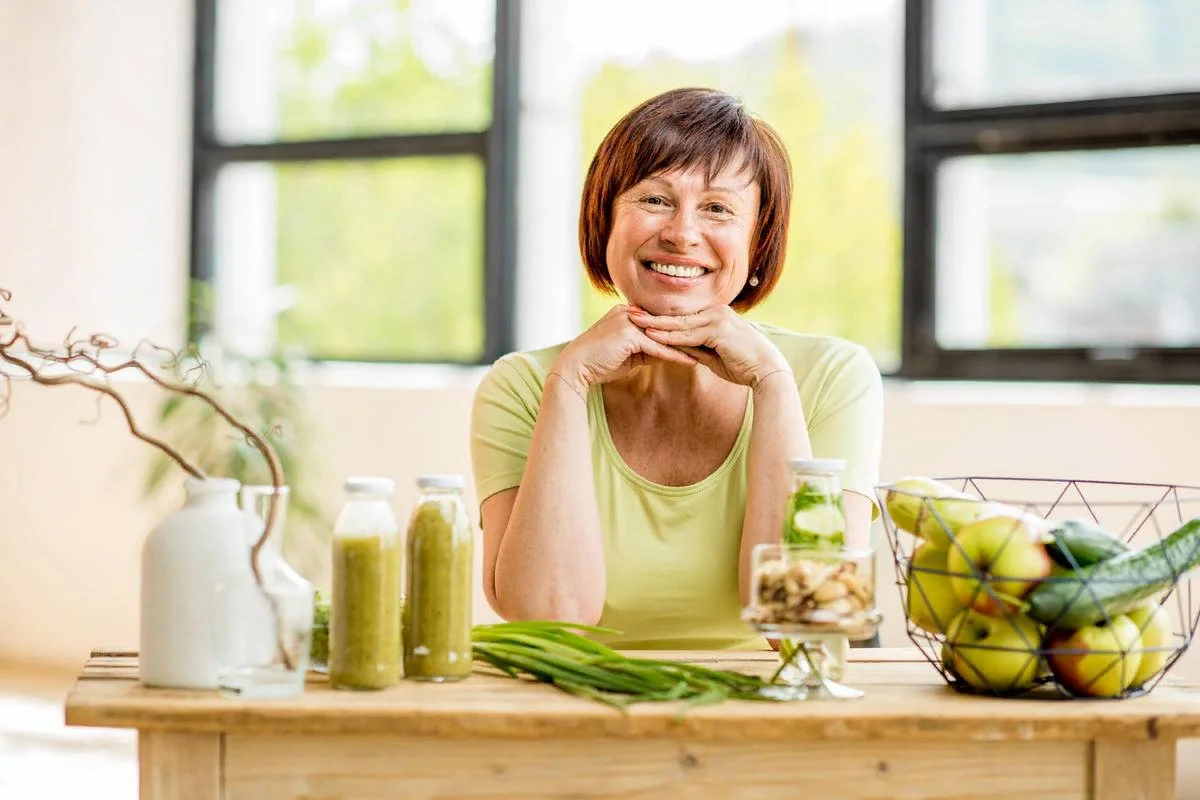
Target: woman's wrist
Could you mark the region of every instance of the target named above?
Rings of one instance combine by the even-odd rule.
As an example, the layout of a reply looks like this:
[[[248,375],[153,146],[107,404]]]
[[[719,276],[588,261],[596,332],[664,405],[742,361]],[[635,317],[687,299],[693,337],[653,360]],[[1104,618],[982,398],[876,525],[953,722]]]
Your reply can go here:
[[[590,385],[580,370],[573,365],[570,361],[560,358],[552,366],[547,376],[548,381],[555,379],[565,384],[581,398],[585,397]]]
[[[795,388],[795,378],[789,366],[784,365],[770,368],[752,379],[750,387],[755,394],[770,386],[790,387],[793,392]]]

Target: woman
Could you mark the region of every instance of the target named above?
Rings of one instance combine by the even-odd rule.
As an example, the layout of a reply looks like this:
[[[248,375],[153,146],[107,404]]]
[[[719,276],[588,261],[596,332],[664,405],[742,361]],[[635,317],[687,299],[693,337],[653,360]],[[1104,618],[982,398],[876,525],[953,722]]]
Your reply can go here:
[[[605,626],[621,633],[604,640],[623,648],[762,648],[740,616],[748,591],[748,562],[754,544],[779,540],[789,489],[789,459],[833,456],[848,461],[843,481],[848,544],[866,545],[873,518],[881,435],[881,379],[865,349],[840,339],[800,334],[744,320],[739,313],[764,300],[779,279],[785,255],[791,195],[789,158],[777,134],[727,94],[705,89],[678,89],[647,100],[620,120],[601,143],[585,179],[579,233],[584,264],[594,285],[625,300],[578,337],[563,345],[505,356],[493,365],[477,390],[472,419],[472,456],[483,530],[483,585],[489,604],[505,619],[550,619]]]

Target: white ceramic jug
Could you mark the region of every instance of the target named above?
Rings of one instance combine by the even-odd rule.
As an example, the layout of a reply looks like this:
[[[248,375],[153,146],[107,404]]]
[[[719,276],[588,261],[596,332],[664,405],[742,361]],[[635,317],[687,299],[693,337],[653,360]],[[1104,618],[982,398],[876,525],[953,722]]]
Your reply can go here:
[[[211,689],[217,686],[214,628],[223,622],[213,617],[219,612],[212,598],[216,584],[238,570],[251,574],[246,534],[246,518],[237,503],[239,481],[228,479],[186,480],[186,500],[184,506],[164,519],[148,536],[142,547],[141,588],[140,681],[147,686],[167,688]]]

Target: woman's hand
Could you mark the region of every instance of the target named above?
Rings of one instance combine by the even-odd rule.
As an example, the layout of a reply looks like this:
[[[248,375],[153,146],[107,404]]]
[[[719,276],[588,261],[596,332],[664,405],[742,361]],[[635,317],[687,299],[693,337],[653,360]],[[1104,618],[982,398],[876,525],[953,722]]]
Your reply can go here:
[[[655,316],[638,309],[630,312],[631,321],[644,331],[646,336],[656,342],[689,354],[720,377],[730,382],[755,388],[771,374],[782,371],[790,372],[790,367],[784,357],[770,341],[728,306],[722,305],[687,315],[675,316]]]
[[[588,386],[617,380],[651,359],[658,359],[695,367],[698,362],[697,358],[677,348],[654,340],[640,327],[632,322],[631,315],[640,311],[624,305],[617,305],[564,348],[552,370],[581,394]]]

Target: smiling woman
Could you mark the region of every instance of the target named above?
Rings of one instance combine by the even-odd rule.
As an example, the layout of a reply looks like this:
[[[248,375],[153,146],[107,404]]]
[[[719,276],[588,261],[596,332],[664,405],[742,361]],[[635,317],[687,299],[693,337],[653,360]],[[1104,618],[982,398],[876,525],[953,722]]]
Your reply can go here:
[[[766,647],[739,618],[748,593],[748,566],[754,545],[779,541],[789,490],[787,465],[791,458],[843,458],[848,545],[867,544],[880,454],[882,395],[879,371],[865,349],[853,342],[750,323],[740,314],[763,300],[776,285],[786,252],[791,183],[788,154],[774,131],[728,94],[706,89],[677,89],[652,98],[628,113],[601,142],[584,184],[579,234],[583,258],[592,283],[623,301],[570,343],[506,356],[493,365],[477,391],[472,419],[472,454],[484,536],[484,590],[491,605],[505,619],[549,619],[602,625],[620,632],[607,639],[622,648]]]

